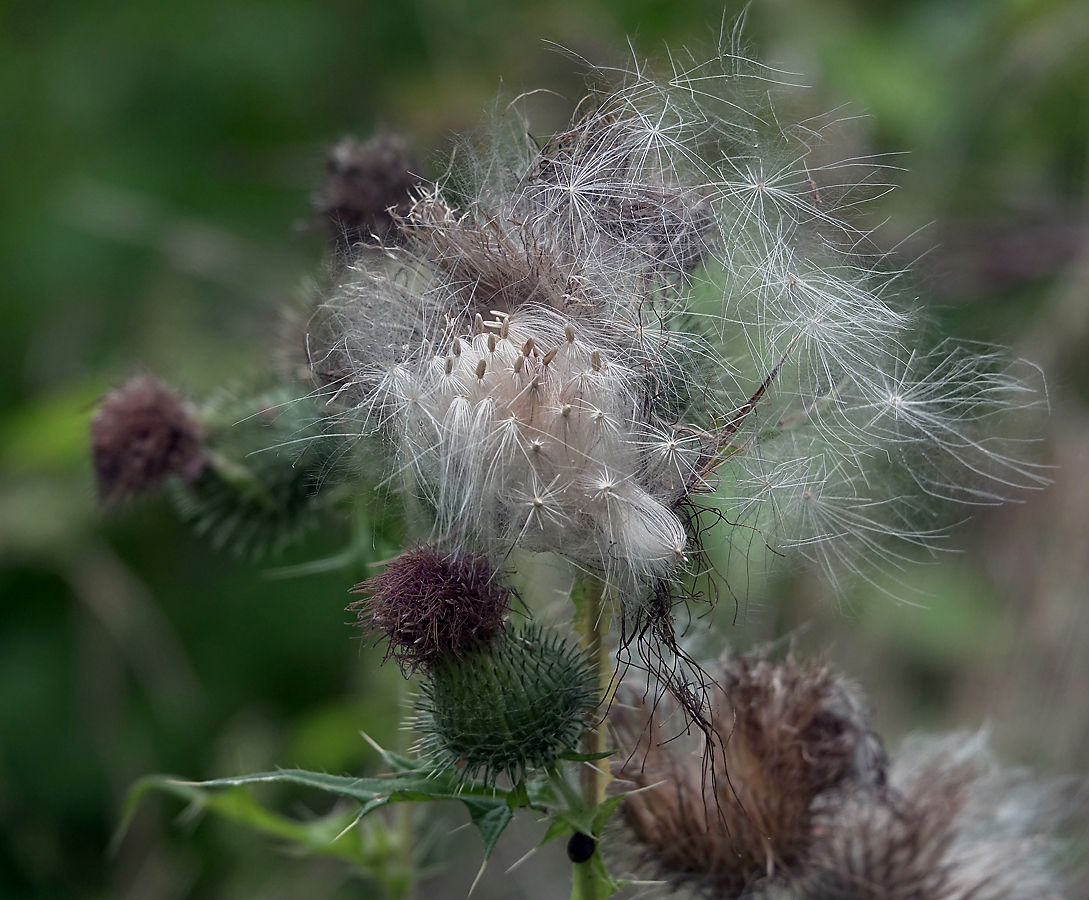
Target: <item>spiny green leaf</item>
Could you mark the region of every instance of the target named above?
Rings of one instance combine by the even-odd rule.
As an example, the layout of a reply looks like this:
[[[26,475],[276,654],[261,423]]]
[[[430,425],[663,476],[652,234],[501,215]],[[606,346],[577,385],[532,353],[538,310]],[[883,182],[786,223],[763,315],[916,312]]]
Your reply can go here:
[[[530,801],[526,784],[525,779],[520,779],[507,796],[507,804],[512,809],[524,807],[529,805]]]
[[[513,811],[505,802],[500,805],[488,805],[475,800],[462,801],[469,812],[471,820],[480,833],[485,845],[484,854],[485,861],[489,858],[494,847],[502,833],[513,818]]]
[[[555,809],[551,810],[553,821],[541,843],[546,843],[569,833],[577,831],[599,837],[604,826],[626,795],[625,793],[609,797],[601,803],[590,809],[581,808]]]
[[[272,783],[301,785],[355,800],[362,807],[350,817],[357,820],[390,803],[411,801],[452,800],[462,803],[468,811],[473,824],[480,832],[485,845],[485,856],[489,855],[502,832],[514,815],[508,800],[511,791],[464,780],[449,773],[430,774],[411,771],[384,778],[357,778],[296,770],[282,770],[200,782],[189,782],[167,776],[152,776],[141,780],[133,788],[126,802],[120,833],[124,832],[142,797],[152,790],[161,790],[265,832],[326,852],[321,841],[315,846],[307,825],[285,818],[262,807],[243,789],[255,784]],[[409,761],[389,753],[389,758],[399,765]],[[341,823],[342,829],[351,823],[349,819]]]
[[[606,900],[627,883],[613,878],[608,872],[598,846],[589,861],[574,865],[572,900]]]
[[[364,843],[347,833],[356,818],[354,810],[340,810],[307,822],[294,821],[260,805],[244,787],[235,787],[224,790],[205,790],[201,786],[153,775],[140,781],[130,794],[118,837],[122,836],[140,799],[151,790],[160,790],[189,802],[196,810],[209,811],[268,835],[286,840],[305,848],[309,852],[337,857],[364,867],[372,872],[398,854],[383,854],[381,859],[364,851]]]
[[[546,810],[557,804],[557,796],[548,774],[537,774],[523,779],[520,783],[524,784],[528,800],[528,804],[532,809]]]
[[[592,817],[592,829],[591,833],[596,837],[600,836],[601,831],[608,820],[627,794],[622,793],[609,797],[598,805],[591,811]]]
[[[383,761],[393,772],[400,773],[419,771],[419,762],[412,759],[392,752],[383,748],[365,732],[359,732],[365,741],[378,753]]]
[[[558,838],[574,832],[575,829],[568,823],[559,819],[553,819],[545,835],[541,840],[540,845],[546,844]]]

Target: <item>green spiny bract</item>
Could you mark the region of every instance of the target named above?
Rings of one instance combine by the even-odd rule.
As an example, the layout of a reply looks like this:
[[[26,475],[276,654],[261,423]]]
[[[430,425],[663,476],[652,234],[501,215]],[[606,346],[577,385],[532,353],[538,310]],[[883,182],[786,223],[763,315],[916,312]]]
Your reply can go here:
[[[283,549],[315,525],[327,504],[330,474],[343,450],[336,438],[326,433],[324,421],[314,402],[285,387],[241,399],[225,396],[209,403],[202,412],[209,463],[199,478],[187,485],[172,485],[171,497],[182,517],[193,523],[198,533],[207,534],[217,548],[228,548],[240,554],[258,556]]]
[[[480,772],[487,781],[504,772],[514,778],[520,772],[551,766],[562,753],[576,750],[599,698],[591,669],[583,652],[532,624],[460,657],[449,656],[436,664],[423,684],[415,724],[421,736],[417,750],[438,769],[457,768],[467,776]]]

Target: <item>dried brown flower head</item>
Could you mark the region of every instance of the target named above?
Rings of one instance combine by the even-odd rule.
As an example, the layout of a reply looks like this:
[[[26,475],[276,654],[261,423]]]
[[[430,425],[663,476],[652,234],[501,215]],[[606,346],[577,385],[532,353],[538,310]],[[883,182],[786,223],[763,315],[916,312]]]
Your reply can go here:
[[[618,709],[610,721],[617,738],[636,749],[613,767],[619,779],[644,791],[628,796],[619,808],[640,852],[640,860],[673,886],[686,883],[709,896],[758,900],[1060,900],[1066,896],[1061,830],[1085,807],[1084,789],[1072,783],[1041,783],[1021,771],[1003,770],[991,758],[980,734],[909,740],[890,765],[870,725],[868,709],[858,689],[824,666],[792,660],[777,664],[757,656],[729,658],[718,682],[724,697],[714,714],[714,744],[684,755],[659,722],[670,713],[661,706]]]
[[[889,769],[888,787],[880,792],[855,791],[814,815],[812,841],[801,871],[792,884],[790,897],[844,900],[1058,900],[1066,896],[1060,833],[1080,803],[1075,783],[1039,782],[1024,771],[1001,769],[989,753],[982,734],[953,734],[945,737],[909,740]]]
[[[727,660],[719,677],[720,698],[713,712],[715,746],[679,757],[656,722],[630,714],[614,716],[614,729],[628,746],[637,735],[638,748],[617,768],[616,776],[639,787],[661,784],[625,799],[621,813],[646,853],[672,881],[691,877],[733,896],[779,870],[796,868],[808,844],[814,800],[847,780],[877,783],[883,778],[884,754],[869,725],[869,713],[856,688],[823,665],[792,660],[777,664],[760,657],[735,656]]]
[[[157,489],[168,476],[175,475],[188,482],[194,482],[206,468],[207,458],[201,439],[199,426],[181,401],[152,376],[140,376],[129,381],[107,394],[91,422],[90,432],[93,462],[99,496],[104,504],[113,505],[126,498]]]
[[[495,637],[504,628],[504,616],[509,611],[513,590],[499,583],[487,559],[462,551],[443,553],[427,545],[406,552],[393,561],[382,573],[358,585],[354,591],[370,595],[352,604],[365,631],[388,641],[387,658],[395,658],[407,674],[420,665],[428,666],[447,654],[458,655]]]
[[[505,233],[498,223],[477,209],[471,216],[461,216],[433,192],[415,203],[403,223],[409,246],[448,280],[449,289],[457,298],[468,322],[478,314],[486,320],[494,317],[494,313],[512,313],[529,304],[536,304],[566,314],[598,312],[605,300],[588,294],[580,262],[533,231],[530,223],[524,223],[518,236]]]
[[[381,131],[363,144],[346,137],[331,148],[326,155],[326,176],[311,200],[320,225],[337,251],[345,254],[356,243],[390,242],[397,243],[400,235],[397,217],[406,215],[412,203],[412,191],[421,184],[421,165],[410,153],[404,140],[391,132]]]

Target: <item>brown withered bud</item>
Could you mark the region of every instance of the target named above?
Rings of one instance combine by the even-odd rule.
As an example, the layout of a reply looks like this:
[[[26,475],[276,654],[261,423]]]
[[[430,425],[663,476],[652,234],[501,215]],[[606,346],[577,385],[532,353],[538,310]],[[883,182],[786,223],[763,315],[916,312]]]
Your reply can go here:
[[[1067,866],[1074,861],[1061,834],[1085,814],[1085,787],[1072,780],[1039,781],[1022,770],[1002,769],[991,756],[981,734],[955,733],[947,736],[909,739],[889,767],[887,789],[877,792],[857,790],[814,816],[812,842],[799,874],[791,880],[789,897],[846,900],[1060,900],[1085,895],[1071,888]]]
[[[441,270],[465,306],[468,322],[478,313],[486,320],[494,320],[493,310],[509,315],[530,302],[569,314],[590,311],[602,305],[601,297],[588,296],[585,281],[579,277],[579,264],[560,248],[539,240],[526,225],[520,224],[514,232],[505,231],[500,222],[482,215],[462,216],[433,190],[413,204],[403,224],[407,245]]]
[[[331,148],[326,155],[325,179],[311,198],[317,224],[326,234],[333,249],[344,254],[356,243],[399,243],[402,237],[398,219],[406,215],[413,204],[413,191],[424,182],[422,166],[410,153],[404,140],[391,132],[381,131],[364,143],[346,137]]]
[[[640,703],[616,707],[609,721],[615,737],[632,750],[612,766],[623,787],[645,789],[627,796],[619,808],[644,866],[675,887],[684,882],[707,896],[756,900],[1059,900],[1085,895],[1074,887],[1069,841],[1075,827],[1084,831],[1087,787],[1076,780],[1039,781],[1023,771],[1002,769],[991,756],[981,734],[909,739],[890,764],[869,723],[869,711],[859,689],[823,665],[792,660],[776,664],[754,655],[729,657],[718,678],[722,699],[714,705],[709,740],[685,753],[674,733],[660,725],[673,711]]]
[[[797,869],[808,848],[816,799],[854,784],[878,785],[884,778],[885,760],[881,745],[869,727],[869,711],[855,688],[825,666],[792,660],[777,664],[758,656],[734,656],[727,660],[719,677],[719,698],[711,716],[713,740],[685,755],[660,727],[661,705],[652,717],[644,705],[612,715],[610,723],[620,742],[636,749],[613,767],[618,780],[646,790],[628,796],[619,809],[634,835],[644,863],[654,868],[658,876],[673,882],[690,880],[730,898],[752,890],[775,873]]]
[[[153,377],[141,376],[127,382],[105,396],[91,422],[90,431],[92,455],[99,497],[105,505],[112,506],[126,498],[156,490],[168,476],[174,475],[188,482],[196,481],[209,462],[201,440],[199,426],[179,399]]]
[[[389,564],[383,572],[356,586],[354,592],[370,595],[350,605],[357,614],[364,631],[388,642],[387,658],[395,658],[407,675],[421,665],[428,666],[449,653],[456,655],[490,640],[502,631],[514,591],[498,582],[494,571],[486,559],[464,551],[444,553],[425,545],[404,553]]]

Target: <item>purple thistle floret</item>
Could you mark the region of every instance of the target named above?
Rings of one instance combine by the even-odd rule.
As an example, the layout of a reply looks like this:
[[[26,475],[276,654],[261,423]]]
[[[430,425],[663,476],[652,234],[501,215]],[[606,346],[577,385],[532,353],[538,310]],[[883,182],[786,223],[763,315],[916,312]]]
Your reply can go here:
[[[152,376],[139,376],[116,388],[105,397],[92,420],[90,430],[93,462],[99,498],[110,507],[128,498],[157,490],[168,476],[176,476],[191,484],[205,471],[208,461],[199,426],[185,405],[167,388]]]
[[[500,583],[486,558],[462,551],[443,553],[425,544],[399,556],[380,574],[358,585],[355,592],[369,595],[352,604],[366,633],[388,641],[386,659],[395,658],[407,676],[422,664],[426,669],[445,655],[458,655],[488,642],[504,629],[504,618],[510,607],[514,590]]]

